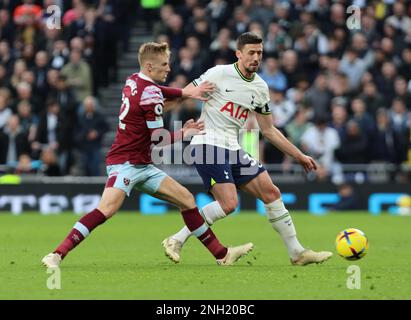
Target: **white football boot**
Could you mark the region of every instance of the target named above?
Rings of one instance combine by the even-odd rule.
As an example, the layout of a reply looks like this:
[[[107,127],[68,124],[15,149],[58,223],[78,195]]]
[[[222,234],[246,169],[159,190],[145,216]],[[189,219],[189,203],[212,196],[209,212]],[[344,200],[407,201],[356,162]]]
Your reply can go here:
[[[307,249],[302,252],[298,258],[294,259],[290,259],[292,265],[304,266],[313,263],[321,263],[329,259],[333,254],[332,252],[326,251],[316,252],[312,250],[308,249]]]
[[[226,255],[224,258],[216,260],[217,264],[224,266],[228,266],[232,265],[239,259],[244,256],[252,250],[254,246],[253,243],[246,243],[248,244],[238,246],[236,247],[228,247],[228,250]]]
[[[41,260],[42,264],[48,268],[54,268],[59,266],[62,260],[60,255],[56,253],[49,253]]]
[[[164,239],[162,243],[163,246],[165,250],[165,255],[169,258],[175,263],[179,263],[180,259],[180,254],[183,244],[182,242],[178,240],[171,237],[167,237],[169,238]]]

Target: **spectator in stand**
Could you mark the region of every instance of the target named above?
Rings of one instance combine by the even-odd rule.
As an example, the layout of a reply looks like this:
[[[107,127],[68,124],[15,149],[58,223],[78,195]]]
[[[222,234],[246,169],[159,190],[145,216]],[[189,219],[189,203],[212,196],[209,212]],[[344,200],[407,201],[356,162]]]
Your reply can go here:
[[[9,75],[13,72],[14,64],[14,57],[12,52],[11,52],[9,43],[6,41],[2,40],[0,43],[0,62],[4,67],[6,70],[6,74]]]
[[[270,101],[268,105],[272,113],[273,120],[273,124],[276,128],[280,129],[284,129],[287,124],[289,123],[294,116],[296,111],[296,107],[294,103],[286,99],[284,92],[280,89],[274,88],[270,88]]]
[[[351,101],[351,106],[353,117],[358,123],[360,126],[362,132],[366,137],[366,138],[371,140],[374,132],[375,130],[375,122],[372,116],[366,112],[366,106],[364,102],[361,98],[357,97],[356,97]]]
[[[78,121],[78,126],[76,130],[76,138],[77,146],[81,152],[81,156],[84,167],[84,174],[88,176],[97,176],[101,175],[100,165],[101,151],[101,145],[104,134],[108,131],[108,125],[102,114],[96,110],[96,102],[94,97],[89,96],[84,99],[83,106],[83,111],[80,115]]]
[[[199,76],[201,75],[201,70],[202,72],[201,66],[198,62],[194,60],[193,53],[191,50],[186,47],[184,47],[179,50],[179,55],[178,64],[175,65],[172,69],[172,74],[183,74],[187,76],[187,78],[191,79],[195,79]]]
[[[56,101],[51,99],[46,102],[46,109],[40,116],[39,123],[37,128],[35,140],[31,143],[32,153],[32,157],[35,159],[39,159],[41,153],[44,148],[51,148],[57,152],[61,143],[62,139],[61,127],[63,119],[59,116],[60,107]]]
[[[0,134],[0,164],[6,164],[12,166],[16,166],[19,158],[22,154],[29,153],[30,149],[27,140],[27,136],[22,130],[20,126],[19,119],[17,115],[12,115],[9,119],[6,126]]]
[[[42,111],[41,109],[42,105],[38,101],[37,97],[32,94],[32,89],[31,85],[26,82],[19,82],[16,89],[17,89],[17,99],[15,99],[15,101],[11,106],[11,108],[13,112],[17,112],[17,106],[18,102],[25,101],[27,101],[32,107],[34,112],[38,114]]]
[[[334,129],[327,126],[327,119],[325,115],[318,115],[315,120],[315,125],[307,129],[304,133],[301,139],[302,149],[308,154],[317,160],[321,168],[319,171],[321,175],[330,176],[333,172],[335,162],[335,158],[334,154],[336,149],[340,147],[341,143],[337,130]]]
[[[402,145],[403,141],[402,137],[392,127],[388,111],[382,108],[377,111],[377,129],[374,135],[372,150],[372,156],[373,162],[379,162],[399,164],[403,159],[401,158],[402,154],[401,150],[403,147]]]
[[[186,46],[191,52],[193,56],[193,60],[197,62],[201,71],[199,72],[201,72],[206,69],[210,66],[209,56],[206,51],[202,50],[201,49],[201,45],[198,38],[196,36],[192,35],[193,36],[188,36],[186,40]]]
[[[63,40],[57,40],[53,43],[53,47],[51,51],[51,56],[50,67],[59,70],[61,70],[66,63],[68,62],[69,58],[69,53],[70,51],[68,47],[66,42]]]
[[[273,88],[280,91],[285,91],[287,87],[287,79],[281,71],[279,67],[278,60],[273,57],[268,57],[263,64],[262,70],[259,74],[262,79],[266,82],[269,88]]]
[[[410,110],[411,112],[411,93],[409,90],[408,92],[407,84],[406,80],[402,77],[400,76],[395,79],[394,87],[396,98],[401,98],[409,112]]]
[[[301,148],[301,139],[304,133],[304,132],[308,130],[308,128],[312,126],[311,122],[308,122],[308,112],[305,108],[301,107],[299,108],[298,108],[294,118],[291,122],[287,124],[285,128],[287,135],[292,143],[298,147],[299,148]]]
[[[298,56],[296,52],[293,50],[288,50],[284,51],[280,59],[281,63],[281,69],[282,73],[286,76],[287,80],[287,83],[289,87],[295,87],[298,81],[302,76],[302,72],[299,66]]]
[[[184,44],[186,35],[185,34],[184,29],[183,20],[180,15],[174,14],[169,18],[167,27],[168,27],[167,33],[166,33],[170,40],[170,43],[171,49],[176,50],[178,51]]]
[[[270,22],[268,28],[268,32],[265,37],[264,44],[264,49],[267,55],[271,55],[291,48],[292,40],[287,34],[276,19]]]
[[[48,147],[43,150],[40,157],[42,164],[41,169],[40,169],[43,174],[47,176],[61,176],[61,171],[58,162],[57,156],[55,150],[52,148]]]
[[[92,91],[92,84],[91,71],[90,67],[87,63],[83,61],[81,56],[81,52],[77,50],[73,50],[70,54],[70,62],[66,65],[65,65],[61,71],[61,74],[67,78],[67,82],[74,92],[77,100],[80,101],[84,100],[85,97],[91,95]]]
[[[224,28],[219,31],[217,39],[211,43],[210,47],[211,59],[212,61],[216,61],[218,59],[222,59],[230,63],[234,63],[236,60],[235,52],[236,46],[235,41],[231,41],[231,33],[228,28]]]
[[[389,114],[393,129],[401,134],[401,133],[405,134],[408,130],[410,128],[409,117],[409,113],[402,98],[397,97],[393,100],[392,105],[389,111]]]
[[[0,40],[5,40],[9,43],[13,43],[14,39],[15,31],[15,27],[12,22],[10,18],[10,13],[5,9],[1,9],[0,12]]]
[[[411,44],[408,44],[408,47],[403,49],[402,53],[401,54],[401,63],[399,69],[399,73],[406,79],[408,79],[405,81],[411,81]],[[411,88],[409,84],[409,89],[407,90],[411,91]]]
[[[35,67],[33,68],[35,79],[34,90],[36,94],[39,99],[39,104],[44,104],[46,100],[49,89],[47,81],[48,63],[49,58],[47,52],[43,51],[37,51],[35,58]]]
[[[366,135],[362,133],[360,125],[354,120],[350,120],[347,124],[346,129],[346,134],[342,140],[339,148],[335,152],[335,156],[341,163],[346,164],[363,164],[367,163],[369,159],[368,154],[369,154],[367,138]]]
[[[327,76],[323,73],[319,73],[315,80],[314,85],[307,91],[305,95],[306,101],[309,106],[313,108],[314,115],[325,114],[330,112],[329,108],[332,96],[327,84]]]
[[[374,82],[367,82],[364,86],[362,93],[360,96],[366,106],[366,110],[375,120],[377,110],[385,106],[385,100],[383,96],[377,91],[377,88]]]
[[[12,115],[12,111],[11,110],[8,106],[6,97],[4,95],[0,95],[0,132],[4,129],[9,120]]]
[[[394,85],[395,79],[397,75],[397,71],[395,66],[393,62],[387,61],[382,64],[381,70],[375,75],[375,79],[378,90],[385,98],[387,104],[391,104],[392,100],[395,95]]]
[[[402,2],[395,2],[393,6],[393,15],[387,18],[386,23],[390,24],[391,25],[398,30],[404,33],[405,33],[411,29],[411,18],[407,15],[406,8]]]
[[[241,34],[247,31],[251,20],[247,14],[247,13],[244,7],[239,6],[234,9],[233,19],[230,20],[229,25],[232,32],[233,37],[236,38]]]
[[[342,183],[342,184],[338,186],[338,193],[340,198],[338,202],[335,204],[329,207],[330,210],[337,211],[358,210],[360,207],[358,197],[356,193],[351,185],[347,183]]]
[[[360,81],[367,68],[367,64],[363,59],[359,58],[357,52],[352,48],[348,48],[345,53],[343,58],[340,64],[340,71],[348,77],[350,90],[352,91],[357,89],[360,83]]]
[[[210,18],[210,25],[211,37],[215,37],[220,29],[224,26],[224,24],[229,18],[231,14],[227,1],[219,0],[211,0],[209,4],[208,3],[207,8]]]
[[[30,144],[34,141],[38,124],[38,117],[34,114],[32,112],[32,108],[30,104],[26,101],[21,101],[17,106],[17,114],[19,118],[20,124],[22,131],[27,137],[28,143]]]
[[[330,127],[336,129],[341,140],[344,140],[346,135],[347,127],[348,116],[347,111],[345,107],[345,104],[340,104],[336,102],[332,104],[332,110]]]

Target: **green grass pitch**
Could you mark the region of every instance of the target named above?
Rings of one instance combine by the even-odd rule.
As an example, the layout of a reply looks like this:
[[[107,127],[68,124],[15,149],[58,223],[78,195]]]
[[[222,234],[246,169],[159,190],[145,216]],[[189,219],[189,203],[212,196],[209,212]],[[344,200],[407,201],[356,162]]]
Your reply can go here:
[[[0,299],[319,299],[411,299],[411,275],[409,267],[411,262],[411,218],[387,215],[373,216],[367,213],[331,214],[319,217],[301,212],[292,213],[300,241],[308,248],[335,251],[334,242],[338,232],[349,227],[359,228],[367,234],[370,244],[369,252],[362,260],[352,262],[347,261],[335,254],[327,263],[302,267],[291,266],[282,242],[265,218],[254,212],[243,212],[214,224],[213,229],[224,244],[236,245],[251,241],[255,244],[254,251],[231,267],[220,267],[196,239],[191,237],[184,248],[181,263],[176,265],[165,257],[160,242],[167,236],[178,230],[182,225],[182,219],[177,213],[160,216],[144,216],[134,213],[120,213],[90,235],[88,239],[68,255],[61,267],[61,290],[49,290],[46,285],[49,275],[40,264],[41,258],[56,247],[79,217],[72,214],[44,216],[37,213],[25,213],[19,216],[0,214]],[[358,265],[361,271],[361,289],[347,289],[347,268],[351,265]]]

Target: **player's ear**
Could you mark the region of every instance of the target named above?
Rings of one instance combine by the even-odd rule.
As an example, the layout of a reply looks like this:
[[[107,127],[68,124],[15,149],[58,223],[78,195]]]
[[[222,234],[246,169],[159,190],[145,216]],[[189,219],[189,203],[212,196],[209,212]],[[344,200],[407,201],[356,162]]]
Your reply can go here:
[[[236,50],[236,52],[235,53],[237,58],[240,59],[241,57],[241,51],[240,50]]]
[[[153,69],[153,65],[151,61],[147,61],[146,63],[145,61],[145,69],[149,71],[150,73]]]

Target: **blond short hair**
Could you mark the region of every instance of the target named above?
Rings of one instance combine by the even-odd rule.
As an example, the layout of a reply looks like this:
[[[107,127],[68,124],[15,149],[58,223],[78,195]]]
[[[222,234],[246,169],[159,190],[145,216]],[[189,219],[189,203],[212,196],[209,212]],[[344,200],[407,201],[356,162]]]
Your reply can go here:
[[[148,59],[150,59],[158,55],[165,54],[170,56],[170,52],[169,47],[167,43],[161,43],[150,42],[143,44],[140,48],[138,54],[138,59],[140,66]]]

